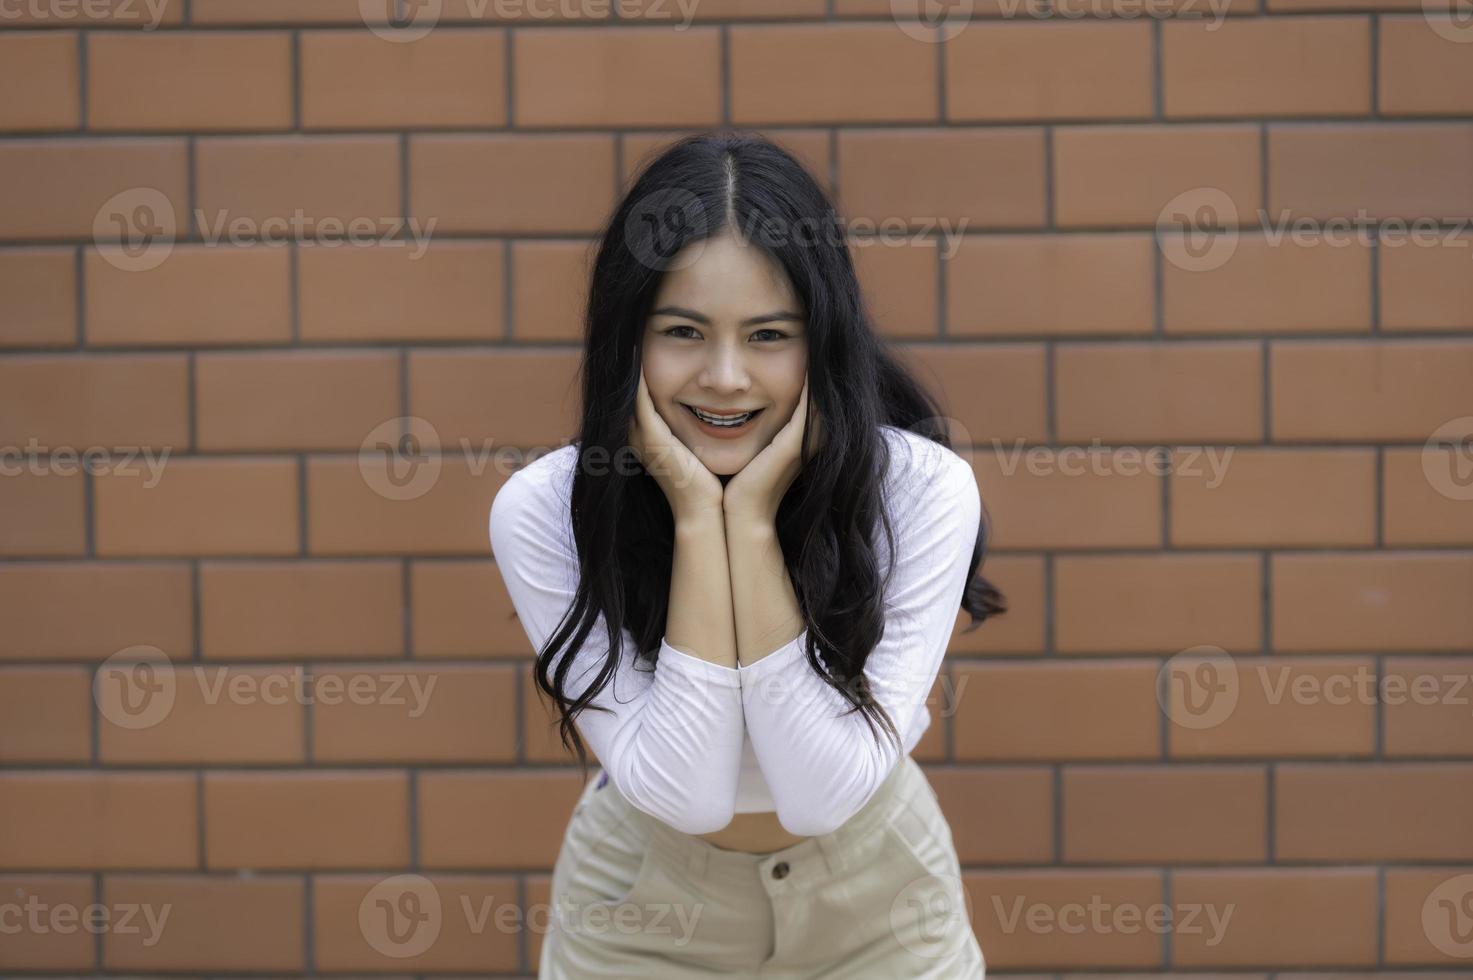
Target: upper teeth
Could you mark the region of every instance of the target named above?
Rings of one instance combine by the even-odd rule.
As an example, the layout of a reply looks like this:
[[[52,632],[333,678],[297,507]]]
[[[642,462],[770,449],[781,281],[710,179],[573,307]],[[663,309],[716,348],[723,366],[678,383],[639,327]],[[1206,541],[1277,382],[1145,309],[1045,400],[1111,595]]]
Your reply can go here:
[[[729,424],[743,421],[755,413],[751,412],[725,416],[708,413],[692,406],[692,411],[699,417],[707,421],[718,424],[725,423]]]

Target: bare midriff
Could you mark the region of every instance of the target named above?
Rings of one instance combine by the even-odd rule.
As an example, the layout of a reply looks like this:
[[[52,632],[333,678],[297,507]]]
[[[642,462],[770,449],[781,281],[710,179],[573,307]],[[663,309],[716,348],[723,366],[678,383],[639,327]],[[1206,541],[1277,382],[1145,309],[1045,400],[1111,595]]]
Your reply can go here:
[[[726,827],[719,831],[698,836],[702,839],[721,849],[758,853],[770,853],[799,843],[808,838],[791,834],[782,827],[775,811],[737,813]]]

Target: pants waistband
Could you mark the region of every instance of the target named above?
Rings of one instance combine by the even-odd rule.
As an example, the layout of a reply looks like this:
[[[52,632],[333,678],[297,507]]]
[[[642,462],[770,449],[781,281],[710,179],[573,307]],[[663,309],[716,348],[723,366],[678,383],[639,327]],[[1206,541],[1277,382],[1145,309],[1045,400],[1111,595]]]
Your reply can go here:
[[[750,879],[752,872],[794,882],[794,888],[818,879],[816,872],[837,873],[845,867],[858,848],[908,806],[913,781],[926,779],[916,762],[908,754],[902,757],[868,801],[849,819],[833,832],[808,838],[780,850],[764,853],[722,849],[706,840],[682,832],[632,806],[611,782],[602,792],[615,794],[620,809],[628,809],[627,819],[646,828],[651,847],[684,866],[696,877]]]

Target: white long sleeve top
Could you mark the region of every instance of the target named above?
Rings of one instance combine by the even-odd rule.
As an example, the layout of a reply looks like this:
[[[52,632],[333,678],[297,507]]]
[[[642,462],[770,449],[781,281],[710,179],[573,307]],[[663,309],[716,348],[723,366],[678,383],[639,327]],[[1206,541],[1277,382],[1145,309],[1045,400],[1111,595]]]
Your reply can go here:
[[[805,837],[836,830],[868,801],[894,767],[919,741],[932,722],[927,700],[953,632],[981,519],[981,500],[973,470],[961,456],[918,434],[884,425],[892,456],[883,483],[884,503],[896,535],[895,573],[884,596],[885,629],[864,668],[873,693],[903,736],[901,753],[880,728],[873,735],[865,719],[809,666],[805,657],[806,629],[790,642],[750,665],[732,668],[715,665],[661,641],[657,670],[635,665],[634,640],[626,628],[616,673],[593,701],[611,712],[585,710],[577,716],[578,730],[629,803],[683,832],[696,835],[719,831],[736,813],[774,811],[786,831]],[[540,651],[571,605],[579,577],[570,521],[570,492],[578,446],[568,445],[540,457],[512,475],[494,498],[489,517],[490,544],[514,606],[535,652]],[[608,653],[602,614],[574,660],[566,691],[575,698],[590,686]],[[881,577],[892,561],[878,527],[875,539]]]

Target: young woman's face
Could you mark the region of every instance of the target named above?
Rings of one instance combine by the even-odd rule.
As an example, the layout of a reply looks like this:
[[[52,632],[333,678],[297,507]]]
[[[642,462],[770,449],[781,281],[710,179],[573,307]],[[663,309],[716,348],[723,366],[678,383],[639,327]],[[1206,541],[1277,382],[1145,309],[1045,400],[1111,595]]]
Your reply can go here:
[[[795,412],[807,371],[807,336],[803,312],[782,268],[757,246],[743,244],[730,233],[686,246],[698,251],[693,262],[687,253],[678,254],[660,286],[644,330],[642,354],[645,379],[654,407],[675,435],[712,473],[726,478],[738,472],[769,443]],[[692,407],[724,416],[753,410],[759,413],[739,428],[711,428],[693,413]]]

